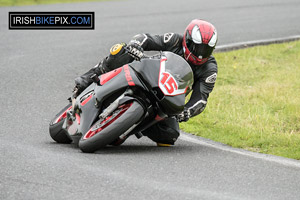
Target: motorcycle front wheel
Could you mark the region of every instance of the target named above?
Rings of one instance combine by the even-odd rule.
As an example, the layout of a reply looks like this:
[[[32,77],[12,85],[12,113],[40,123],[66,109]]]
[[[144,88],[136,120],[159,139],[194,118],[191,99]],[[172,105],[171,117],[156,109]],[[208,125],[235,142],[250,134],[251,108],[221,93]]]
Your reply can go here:
[[[79,142],[79,147],[83,152],[88,153],[92,153],[109,144],[116,140],[120,136],[136,123],[140,120],[144,113],[143,108],[138,102],[134,101],[132,102],[128,102],[118,107],[112,114],[108,116],[104,119],[99,120],[95,123],[92,126],[82,137]]]
[[[72,108],[72,106],[73,105],[69,104],[58,113],[51,121],[49,125],[49,132],[52,139],[58,143],[62,143],[67,144],[71,143],[72,141],[67,135],[67,133],[64,129],[63,131],[62,127],[66,117],[66,112]]]

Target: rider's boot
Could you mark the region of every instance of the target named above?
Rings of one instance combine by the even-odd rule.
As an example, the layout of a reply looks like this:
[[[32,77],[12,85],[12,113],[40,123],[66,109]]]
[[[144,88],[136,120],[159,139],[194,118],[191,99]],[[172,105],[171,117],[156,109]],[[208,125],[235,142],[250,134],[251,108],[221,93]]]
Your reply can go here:
[[[178,123],[174,117],[170,118],[167,118],[164,120],[154,125],[147,129],[142,132],[144,136],[146,136],[152,140],[152,141],[156,142],[157,146],[161,147],[165,147],[174,145],[180,134],[179,127]]]
[[[91,69],[87,72],[80,76],[75,79],[75,86],[73,90],[74,96],[75,97],[76,97],[85,89],[94,81],[91,78],[91,76],[95,74],[98,76],[104,73],[106,73],[106,71],[109,71],[107,66],[107,62],[105,57],[100,63]]]
[[[171,144],[167,144],[161,143],[157,143],[157,146],[160,147],[169,147],[173,145]]]

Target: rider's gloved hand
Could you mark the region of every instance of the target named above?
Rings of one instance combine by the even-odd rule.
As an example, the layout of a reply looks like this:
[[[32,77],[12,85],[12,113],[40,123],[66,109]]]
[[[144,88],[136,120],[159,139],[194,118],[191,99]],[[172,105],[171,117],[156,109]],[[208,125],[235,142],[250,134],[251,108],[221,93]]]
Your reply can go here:
[[[190,111],[189,109],[184,109],[184,111],[178,115],[177,116],[177,121],[180,122],[185,122],[189,120],[191,116]]]
[[[127,46],[127,50],[128,54],[134,58],[135,60],[140,61],[144,54],[143,55],[144,50],[143,49],[139,44],[135,43],[129,43]]]

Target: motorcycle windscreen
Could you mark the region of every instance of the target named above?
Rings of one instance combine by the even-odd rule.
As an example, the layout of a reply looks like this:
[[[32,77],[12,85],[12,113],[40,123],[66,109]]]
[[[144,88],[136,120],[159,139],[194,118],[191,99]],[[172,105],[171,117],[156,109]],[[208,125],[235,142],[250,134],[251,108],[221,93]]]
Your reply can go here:
[[[179,113],[183,110],[185,103],[185,94],[191,90],[193,82],[193,73],[191,68],[187,62],[181,57],[173,53],[169,52],[163,52],[161,56],[150,59],[144,59],[140,62],[135,62],[131,64],[131,65],[143,81],[147,85],[150,90],[156,91],[159,97],[157,97],[159,103],[162,108],[166,114],[170,115],[174,115]]]
[[[171,52],[163,52],[161,56],[157,56],[150,59],[144,59],[139,62],[134,62],[130,64],[130,65],[145,83],[149,89],[159,87],[165,96],[174,96],[179,95],[185,93],[191,89],[193,84],[193,73],[191,68],[187,62],[181,57]]]
[[[161,58],[160,63],[160,70],[159,74],[158,83],[159,87],[166,97],[167,96],[175,96],[187,93],[192,88],[193,82],[193,73],[191,68],[189,64],[181,57],[173,53],[169,52],[164,52],[164,53]]]
[[[160,103],[161,106],[168,115],[174,115],[178,114],[183,111],[185,103],[185,97],[187,93],[191,90],[193,83],[193,73],[191,68],[189,64],[181,57],[177,55],[170,52],[165,52],[161,59],[160,64],[160,72],[159,76],[158,83],[160,90],[164,93],[165,97]]]

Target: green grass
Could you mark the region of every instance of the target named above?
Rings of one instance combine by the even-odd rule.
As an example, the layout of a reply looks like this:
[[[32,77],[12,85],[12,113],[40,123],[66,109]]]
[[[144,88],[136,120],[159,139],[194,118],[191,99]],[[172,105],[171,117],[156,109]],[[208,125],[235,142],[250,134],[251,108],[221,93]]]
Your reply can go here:
[[[106,1],[104,0],[0,0],[0,6],[19,6],[30,5],[47,4],[65,3],[83,2],[100,1]]]
[[[281,44],[276,44],[265,46],[261,46],[229,52],[215,54],[218,64],[219,69],[217,81],[214,89],[209,98],[207,107],[203,113],[191,119],[186,123],[181,123],[180,128],[187,132],[191,133],[236,147],[258,152],[287,157],[300,160],[300,41]]]

